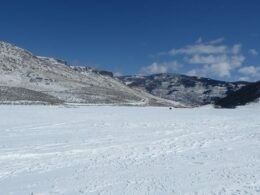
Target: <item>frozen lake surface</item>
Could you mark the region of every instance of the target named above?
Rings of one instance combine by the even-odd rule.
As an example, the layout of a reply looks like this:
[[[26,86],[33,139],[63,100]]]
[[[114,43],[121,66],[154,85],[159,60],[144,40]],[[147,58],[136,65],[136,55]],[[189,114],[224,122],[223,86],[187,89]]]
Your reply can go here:
[[[141,194],[167,195],[168,194],[260,194],[260,106],[248,106],[233,110],[215,109],[208,107],[192,109],[176,109],[143,107],[120,107],[98,106],[72,107],[68,108],[59,106],[0,106],[0,195],[36,195],[63,194],[67,195],[88,194],[130,194],[134,195]]]

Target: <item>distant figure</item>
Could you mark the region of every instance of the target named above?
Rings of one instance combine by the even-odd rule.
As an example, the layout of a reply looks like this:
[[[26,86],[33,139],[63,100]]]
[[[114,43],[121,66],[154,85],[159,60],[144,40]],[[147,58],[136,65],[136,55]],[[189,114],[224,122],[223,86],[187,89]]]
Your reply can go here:
[[[172,110],[172,107],[169,107],[169,110]]]

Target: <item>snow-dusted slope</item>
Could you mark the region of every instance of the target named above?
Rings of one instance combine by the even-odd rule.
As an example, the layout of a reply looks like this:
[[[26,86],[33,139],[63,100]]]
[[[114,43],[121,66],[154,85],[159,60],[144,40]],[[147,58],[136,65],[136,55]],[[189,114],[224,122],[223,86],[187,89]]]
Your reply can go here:
[[[245,105],[239,106],[236,108],[241,108],[245,107],[249,108],[258,109],[260,110],[260,98],[256,99],[256,100]]]
[[[175,101],[180,102],[185,105],[192,106],[196,106],[214,103],[217,99],[221,98],[247,84],[243,82],[233,82],[235,83],[219,81],[206,78],[192,77],[183,75],[169,74],[156,74],[158,75],[144,76],[127,76],[117,77],[121,80],[127,85],[133,88],[139,88],[146,91],[151,94],[160,97]]]
[[[69,108],[53,106],[0,106],[0,195],[7,195],[105,195],[109,194],[116,195],[197,195],[243,195],[247,194],[260,195],[260,108],[246,106],[235,109],[215,109],[206,107],[191,109],[175,109],[147,107],[73,107]]]
[[[64,61],[51,58],[42,57],[36,56],[25,50],[5,42],[0,42],[0,86],[3,86],[19,88],[23,88],[47,94],[57,98],[62,101],[73,103],[108,104],[106,103],[115,104],[138,104],[149,105],[150,103],[151,97],[147,97],[140,93],[126,86],[120,82],[109,76],[103,75],[94,71],[85,71],[84,74],[67,65]],[[165,104],[164,104],[162,99],[161,105],[175,105],[172,103],[165,101]],[[47,103],[50,99],[46,99]]]
[[[63,101],[50,95],[44,93],[31,90],[23,88],[17,87],[12,87],[0,86],[0,103],[3,104],[60,104],[64,103]]]

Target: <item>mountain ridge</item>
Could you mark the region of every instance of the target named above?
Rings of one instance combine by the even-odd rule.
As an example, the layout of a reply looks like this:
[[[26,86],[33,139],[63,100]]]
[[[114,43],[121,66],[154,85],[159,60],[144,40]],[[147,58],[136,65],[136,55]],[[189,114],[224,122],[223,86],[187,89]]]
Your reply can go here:
[[[69,103],[90,104],[132,105],[143,106],[162,106],[185,107],[194,107],[209,104],[215,104],[224,98],[230,96],[234,98],[234,101],[238,101],[232,94],[244,87],[250,85],[250,82],[239,81],[235,82],[222,81],[203,77],[189,76],[181,74],[164,73],[144,76],[140,75],[114,76],[112,72],[101,70],[85,66],[74,66],[61,59],[39,56],[35,55],[29,51],[6,42],[0,41],[0,103],[16,102],[17,103],[26,101],[30,104],[34,103],[53,104]]]
[[[143,93],[137,91],[128,87],[121,82],[109,76],[100,74],[94,71],[85,71],[83,75],[82,72],[75,70],[68,65],[65,61],[47,57],[37,56],[26,50],[11,44],[10,43],[0,42],[0,86],[12,88],[16,90],[19,88],[19,90],[25,89],[38,92],[46,94],[49,97],[54,97],[63,102],[68,103],[100,104],[123,104],[150,105],[179,106],[178,102],[168,101]],[[46,97],[46,102],[51,102],[49,98]],[[20,100],[18,96],[16,100]],[[31,96],[36,95],[32,93]]]
[[[122,76],[117,78],[121,80],[130,87],[142,89],[151,94],[157,96],[167,99],[176,101],[189,106],[199,106],[213,103],[218,100],[250,83],[247,82],[232,82],[220,81],[208,78],[191,76],[184,75],[180,74],[163,73],[161,74],[157,74],[145,76],[137,75],[131,76]]]

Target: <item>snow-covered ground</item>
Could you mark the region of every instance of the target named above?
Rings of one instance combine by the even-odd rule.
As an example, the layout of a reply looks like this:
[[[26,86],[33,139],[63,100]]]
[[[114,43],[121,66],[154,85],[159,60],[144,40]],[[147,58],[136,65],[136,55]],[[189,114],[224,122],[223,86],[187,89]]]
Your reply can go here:
[[[181,194],[260,194],[260,106],[246,106],[234,110],[216,109],[208,107],[192,109],[176,109],[145,107],[120,107],[98,106],[72,107],[50,106],[0,106],[0,195],[6,195],[13,194],[17,195],[58,194],[74,195],[81,194],[154,194],[158,195]]]

